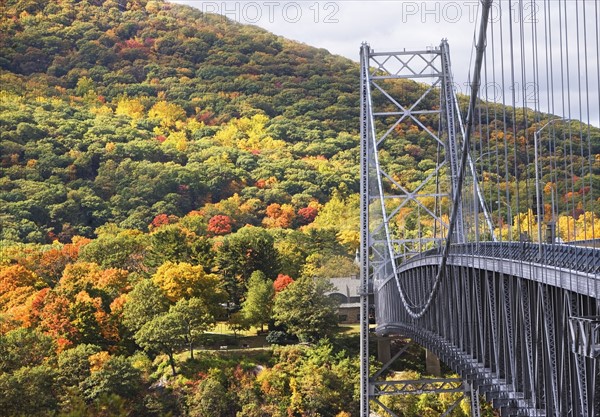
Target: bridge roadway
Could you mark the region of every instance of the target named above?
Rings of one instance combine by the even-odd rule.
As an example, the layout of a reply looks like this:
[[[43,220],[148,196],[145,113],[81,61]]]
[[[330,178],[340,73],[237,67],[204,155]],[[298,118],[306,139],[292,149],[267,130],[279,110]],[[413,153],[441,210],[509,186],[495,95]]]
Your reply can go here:
[[[489,400],[505,416],[526,416],[587,417],[599,415],[600,377],[596,358],[600,353],[600,249],[571,246],[510,242],[452,245],[436,298],[425,315],[418,319],[411,318],[403,305],[402,297],[413,310],[418,310],[432,290],[442,254],[436,248],[419,255],[398,266],[398,278],[374,274],[374,288],[377,326],[376,331],[379,335],[400,334],[411,338],[434,353]]]

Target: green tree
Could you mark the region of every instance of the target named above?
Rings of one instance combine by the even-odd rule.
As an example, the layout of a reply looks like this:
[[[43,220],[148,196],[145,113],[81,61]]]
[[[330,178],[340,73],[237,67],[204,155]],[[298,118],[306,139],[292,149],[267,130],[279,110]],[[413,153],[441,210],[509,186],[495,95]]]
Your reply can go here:
[[[268,278],[274,278],[279,271],[277,253],[274,247],[274,239],[266,230],[256,227],[246,226],[234,233],[224,237],[217,253],[217,263],[220,272],[226,280],[226,289],[230,297],[230,301],[237,305],[242,298],[247,282],[253,272],[258,270],[263,272]]]
[[[307,257],[303,271],[303,275],[310,277],[335,278],[357,276],[359,272],[358,268],[353,259],[352,259],[347,256],[322,256],[319,254],[314,254]]]
[[[200,264],[204,266],[211,266],[207,264],[212,260],[210,242],[208,238],[199,235],[178,224],[167,224],[153,231],[150,235],[152,250],[159,263],[163,263],[167,261],[176,262],[188,262],[192,264]]]
[[[128,329],[134,333],[138,331],[143,325],[157,316],[167,311],[169,307],[169,302],[162,290],[155,285],[152,280],[146,279],[142,279],[127,296],[127,300],[123,308],[123,323]]]
[[[103,313],[101,309],[101,298],[93,299],[85,292],[80,292],[75,299],[70,305],[69,311],[71,319],[71,323],[77,332],[76,340],[80,343],[87,343],[103,345],[105,343],[98,318]]]
[[[206,304],[204,300],[197,298],[183,299],[182,297],[175,305],[170,308],[170,312],[178,315],[183,322],[186,332],[186,337],[189,348],[190,358],[194,359],[193,352],[194,344],[199,335],[214,327],[216,322],[213,314],[211,314],[211,310]]]
[[[101,351],[98,346],[87,344],[80,344],[72,348],[62,351],[58,356],[58,379],[62,386],[77,386],[87,378],[91,374],[89,357]]]
[[[251,325],[260,326],[262,332],[264,329],[264,324],[270,321],[274,294],[273,282],[266,277],[261,271],[256,271],[252,273],[248,282],[248,290],[246,299],[242,304],[242,311],[245,317]]]
[[[306,351],[304,356],[296,368],[291,383],[293,393],[291,397],[291,407],[302,415],[319,415],[325,417],[336,417],[340,411],[349,411],[355,409],[358,405],[354,393],[355,388],[358,384],[359,365],[357,360],[352,361],[342,352],[335,352],[331,343],[323,339],[318,345]]]
[[[300,276],[302,268],[304,265],[307,257],[313,247],[312,243],[307,234],[297,230],[283,229],[274,229],[275,247],[278,253],[279,262],[281,267],[281,273],[291,276],[296,277]]]
[[[133,272],[144,272],[148,269],[146,263],[150,262],[147,255],[150,247],[148,236],[138,231],[128,230],[123,231],[119,231],[116,235],[111,233],[102,234],[96,239],[92,241],[81,249],[80,254],[80,260],[90,262],[94,262],[104,268],[115,268],[124,269]]]
[[[0,408],[2,415],[11,416],[23,416],[48,415],[55,411],[57,407],[58,388],[56,384],[56,373],[49,365],[39,365],[31,367],[23,367],[17,370],[13,373],[0,373]]]
[[[237,337],[238,333],[249,329],[251,325],[242,311],[238,311],[231,314],[228,321],[229,326],[234,333],[234,337],[238,338]]]
[[[169,312],[157,316],[143,325],[134,337],[137,344],[148,351],[161,352],[167,354],[173,375],[176,375],[174,355],[182,346],[185,346],[187,333],[185,322],[179,313]]]
[[[211,375],[200,383],[197,388],[196,392],[190,401],[189,413],[190,417],[221,417],[227,415],[227,411],[232,407],[228,400],[227,392],[221,381],[216,377]]]
[[[300,278],[288,286],[275,297],[273,309],[273,316],[276,325],[285,325],[289,331],[297,336],[302,340],[314,341],[330,334],[337,327],[338,321],[337,309],[338,305],[335,299],[329,297],[325,293],[333,291],[334,287],[329,281],[319,278]]]
[[[95,400],[113,394],[115,394],[123,398],[133,398],[138,394],[141,387],[141,373],[131,363],[129,359],[123,356],[112,356],[104,363],[101,368],[91,373],[81,384],[83,393],[86,399],[91,400]]]
[[[54,344],[52,339],[36,330],[28,328],[20,328],[8,332],[4,335],[0,335],[0,372],[11,372],[23,367],[30,367],[43,364],[47,360],[54,357]]]

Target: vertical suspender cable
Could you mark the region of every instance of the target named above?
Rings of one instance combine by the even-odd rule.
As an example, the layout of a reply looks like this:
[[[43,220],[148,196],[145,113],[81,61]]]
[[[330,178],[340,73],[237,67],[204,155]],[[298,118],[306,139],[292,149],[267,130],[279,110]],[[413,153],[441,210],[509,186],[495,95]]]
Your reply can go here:
[[[444,245],[442,259],[431,291],[427,300],[419,312],[414,310],[408,305],[404,292],[400,287],[398,279],[396,281],[403,305],[409,316],[415,319],[421,318],[428,310],[436,296],[439,290],[441,281],[445,273],[449,251],[455,228],[461,200],[462,185],[464,181],[465,171],[470,144],[470,138],[472,130],[474,112],[478,94],[481,75],[481,70],[486,44],[486,39],[490,8],[493,0],[482,0],[482,15],[479,30],[478,42],[476,48],[477,52],[476,56],[471,94],[465,127],[465,135],[463,144],[457,188],[458,192],[453,201],[451,217],[448,232],[448,236]],[[392,256],[392,265],[395,275],[397,275],[395,263]]]
[[[462,191],[462,185],[464,181],[466,163],[469,152],[474,113],[478,95],[481,77],[481,71],[484,53],[486,48],[487,30],[489,16],[492,0],[482,0],[482,14],[479,31],[478,42],[476,46],[476,55],[471,93],[465,126],[465,135],[463,144],[458,182],[457,188],[459,195],[454,198],[447,239],[445,244],[442,258],[432,293],[430,297],[422,311],[416,314],[412,311],[408,311],[411,317],[418,318],[424,314],[430,305],[437,292],[441,278],[445,272],[449,251],[456,224],[457,215],[461,201],[460,195]]]
[[[502,86],[502,106],[503,128],[504,162],[504,180],[507,185],[510,181],[508,164],[509,160],[508,151],[508,140],[506,99],[505,92],[507,91],[506,84],[506,77],[504,65],[504,31],[502,21],[499,25],[500,45],[500,62]],[[511,226],[513,221],[511,214],[511,208],[510,191],[509,187],[505,187],[505,195],[506,203],[508,206],[507,216],[508,230],[508,241],[512,241],[512,230]],[[499,13],[502,18],[502,6],[502,2],[499,2]],[[498,204],[500,207],[500,200],[498,200]]]
[[[512,106],[511,112],[512,124],[512,132],[514,144],[513,149],[513,166],[516,186],[515,189],[516,211],[518,214],[520,210],[520,193],[518,181],[518,159],[517,144],[518,144],[516,120],[517,116],[516,111],[516,103],[517,87],[515,77],[514,46],[513,14],[513,9],[512,4],[509,4],[508,14],[509,28],[510,73],[511,81],[512,98],[511,102]],[[516,225],[517,227],[517,236],[521,236],[521,223],[519,220]]]

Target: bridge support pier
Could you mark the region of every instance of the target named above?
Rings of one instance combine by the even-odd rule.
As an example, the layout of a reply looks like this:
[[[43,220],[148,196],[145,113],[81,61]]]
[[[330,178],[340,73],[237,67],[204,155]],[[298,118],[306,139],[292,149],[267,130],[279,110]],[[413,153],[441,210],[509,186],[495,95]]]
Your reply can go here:
[[[425,365],[427,374],[432,375],[437,377],[441,377],[441,367],[439,358],[432,352],[426,348],[426,361]]]
[[[378,337],[377,340],[377,355],[378,359],[381,363],[386,364],[391,361],[391,342],[390,338],[384,337]]]

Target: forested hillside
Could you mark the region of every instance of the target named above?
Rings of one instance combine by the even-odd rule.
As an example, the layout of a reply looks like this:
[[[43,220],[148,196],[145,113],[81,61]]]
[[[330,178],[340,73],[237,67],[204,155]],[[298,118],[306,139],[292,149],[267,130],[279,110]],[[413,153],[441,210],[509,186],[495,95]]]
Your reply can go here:
[[[320,50],[285,40],[255,27],[236,24],[218,16],[207,16],[192,8],[160,2],[130,2],[120,8],[116,1],[62,1],[54,2],[21,1],[8,3],[2,20],[1,109],[3,231],[2,238],[15,241],[49,243],[56,239],[66,243],[74,235],[92,237],[96,228],[108,222],[124,227],[145,231],[157,215],[181,217],[210,203],[216,203],[237,194],[252,206],[251,214],[233,227],[262,223],[270,203],[289,204],[295,215],[312,201],[325,202],[336,188],[346,194],[357,191],[356,158],[350,150],[356,146],[357,68],[349,61]]]
[[[5,1],[0,22],[0,136],[1,144],[0,375],[0,415],[139,416],[248,416],[352,413],[355,407],[356,362],[350,360],[340,344],[266,350],[229,357],[198,349],[241,345],[230,333],[266,331],[257,340],[276,344],[333,337],[338,322],[334,301],[323,294],[332,287],[314,277],[356,274],[352,261],[357,244],[357,230],[356,119],[358,106],[356,65],[329,52],[288,41],[255,27],[245,26],[189,8],[157,1],[44,1]]]

